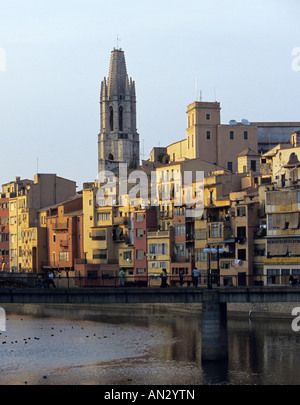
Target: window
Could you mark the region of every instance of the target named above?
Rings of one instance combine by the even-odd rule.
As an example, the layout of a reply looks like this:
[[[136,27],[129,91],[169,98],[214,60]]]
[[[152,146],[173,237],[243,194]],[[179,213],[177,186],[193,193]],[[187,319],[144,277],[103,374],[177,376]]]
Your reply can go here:
[[[152,255],[164,255],[168,254],[167,249],[167,243],[153,243],[149,245],[149,253]]]
[[[143,222],[144,216],[144,214],[142,213],[136,213],[136,222]]]
[[[248,140],[248,131],[244,131],[244,140]]]
[[[230,140],[234,140],[234,131],[230,131]]]
[[[131,260],[132,256],[132,252],[130,251],[124,251],[123,254],[123,259],[126,260]]]
[[[94,250],[93,253],[93,259],[97,259],[106,260],[107,258],[107,250]]]
[[[233,169],[233,162],[227,162],[227,166],[229,171],[232,171]]]
[[[237,210],[237,215],[238,217],[242,217],[246,215],[246,207],[244,206],[240,206],[242,207],[238,207]]]
[[[185,243],[177,243],[179,244],[175,244],[174,249],[174,253],[176,256],[177,257],[186,257],[186,248]]]
[[[144,269],[142,268],[137,268],[136,270],[136,274],[139,275],[143,275],[144,273]]]
[[[110,221],[110,213],[97,213],[97,221],[103,221],[101,222]]]
[[[206,120],[210,120],[211,118],[211,116],[208,112],[206,115]]]
[[[244,261],[246,260],[246,249],[238,249],[238,259]]]
[[[65,262],[69,261],[69,252],[59,252],[59,259],[61,262]]]
[[[206,133],[206,139],[209,140],[211,139],[211,133],[212,132],[208,131]]]
[[[237,238],[239,243],[244,243],[246,239],[246,227],[244,226],[240,227],[237,227]]]
[[[122,131],[123,131],[123,108],[124,107],[120,106],[119,111],[119,130]]]
[[[144,258],[144,251],[142,250],[136,250],[136,259],[139,260],[143,260]]]
[[[204,252],[203,253],[203,249],[196,249],[196,260],[199,261],[203,262],[207,262],[208,258],[208,254]]]
[[[110,131],[113,131],[114,129],[114,121],[113,112],[113,108],[111,107],[109,108],[110,114]]]
[[[142,229],[138,229],[140,228],[136,229],[136,237],[139,238],[143,238],[144,234],[144,230]]]
[[[255,172],[256,170],[256,161],[255,160],[251,160],[251,170]]]
[[[184,236],[186,232],[186,228],[185,224],[175,224],[175,236]]]
[[[211,227],[211,238],[218,238],[222,237],[222,226],[218,224],[212,224]]]
[[[268,230],[273,230],[273,218],[272,214],[268,214]]]

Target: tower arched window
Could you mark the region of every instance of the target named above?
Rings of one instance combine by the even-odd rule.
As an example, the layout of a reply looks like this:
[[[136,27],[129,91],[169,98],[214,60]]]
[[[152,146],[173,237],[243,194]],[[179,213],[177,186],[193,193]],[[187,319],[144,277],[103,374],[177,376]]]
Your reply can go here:
[[[123,108],[121,105],[119,108],[119,130],[122,131],[123,131]]]
[[[110,114],[110,130],[113,131],[114,129],[114,122],[113,111],[113,107],[111,107],[109,108]]]

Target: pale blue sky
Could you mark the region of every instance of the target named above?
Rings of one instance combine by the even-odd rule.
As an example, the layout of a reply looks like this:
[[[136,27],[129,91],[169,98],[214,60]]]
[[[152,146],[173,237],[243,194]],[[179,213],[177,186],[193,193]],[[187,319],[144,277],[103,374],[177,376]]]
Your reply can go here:
[[[108,75],[111,49],[117,46],[117,34],[121,39],[120,45],[125,52],[128,74],[136,81],[138,121],[142,152],[148,157],[153,146],[163,146],[184,138],[186,126],[186,106],[196,100],[196,71],[199,92],[205,101],[220,101],[222,109],[222,123],[228,123],[229,119],[256,121],[300,121],[299,99],[300,89],[300,71],[292,70],[292,50],[300,46],[300,0],[191,0],[187,2],[178,0],[113,0],[109,1],[97,0],[0,0],[0,49],[5,50],[6,70],[0,72],[0,130],[1,142],[0,185],[17,177],[32,178],[37,169],[37,158],[39,173],[53,173],[75,180],[80,189],[84,181],[93,181],[97,176],[97,136],[100,124],[99,96],[101,80]]]

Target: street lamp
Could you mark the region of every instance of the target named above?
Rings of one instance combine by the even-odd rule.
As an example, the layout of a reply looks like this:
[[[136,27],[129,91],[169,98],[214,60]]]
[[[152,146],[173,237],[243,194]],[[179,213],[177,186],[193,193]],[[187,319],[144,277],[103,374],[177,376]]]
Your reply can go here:
[[[209,263],[207,273],[207,285],[208,289],[211,289],[212,287],[211,272],[211,254],[217,254],[217,263],[218,281],[218,285],[220,285],[220,277],[219,258],[219,254],[220,254],[224,253],[224,249],[217,246],[216,248],[212,247],[213,248],[208,247],[203,249],[204,254],[205,253],[208,253]]]

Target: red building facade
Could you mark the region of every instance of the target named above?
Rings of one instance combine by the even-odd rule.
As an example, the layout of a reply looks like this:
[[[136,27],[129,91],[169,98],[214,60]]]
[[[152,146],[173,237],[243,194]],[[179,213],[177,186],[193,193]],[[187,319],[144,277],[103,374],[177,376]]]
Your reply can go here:
[[[135,281],[140,282],[147,282],[148,274],[148,268],[147,261],[148,257],[147,246],[147,229],[157,229],[158,222],[157,221],[157,213],[156,209],[144,209],[146,210],[141,210],[134,213],[133,223],[134,231],[134,277]]]
[[[62,271],[73,271],[74,269],[75,260],[83,258],[83,225],[82,202],[82,197],[79,196],[64,203],[62,203],[48,209],[46,221],[47,233],[47,253],[48,261],[44,268]]]

